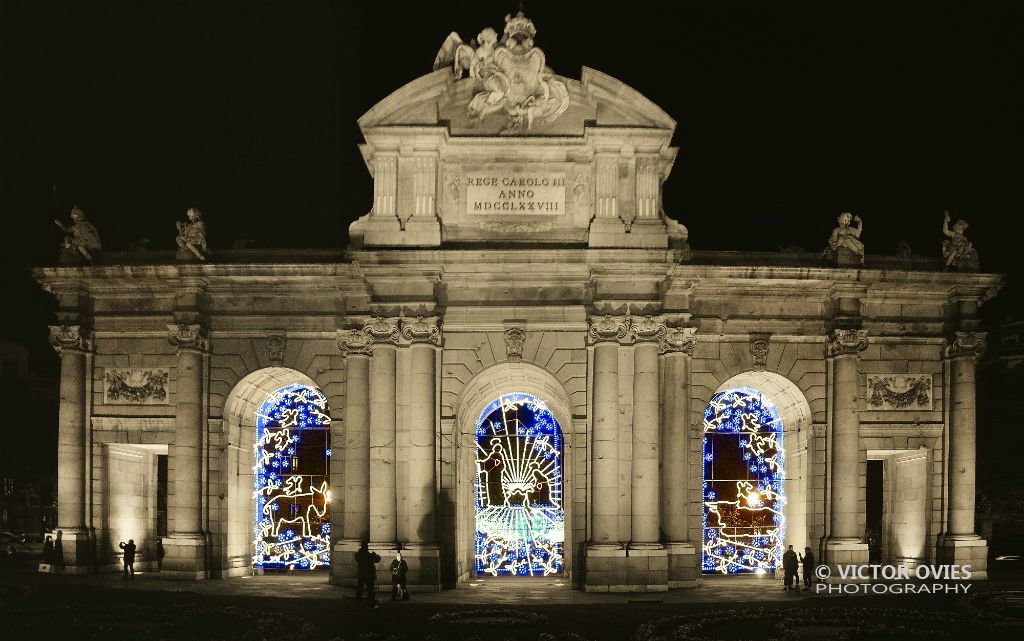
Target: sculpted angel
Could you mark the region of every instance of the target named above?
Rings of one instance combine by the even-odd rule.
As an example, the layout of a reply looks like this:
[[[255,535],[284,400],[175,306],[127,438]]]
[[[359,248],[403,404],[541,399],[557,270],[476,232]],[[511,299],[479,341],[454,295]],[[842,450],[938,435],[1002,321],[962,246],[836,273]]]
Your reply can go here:
[[[71,249],[85,258],[89,263],[93,261],[92,251],[101,249],[100,237],[95,227],[85,219],[85,213],[75,205],[70,214],[72,224],[66,225],[59,220],[53,222],[66,234],[63,244],[65,248]]]
[[[944,215],[942,231],[948,239],[943,241],[942,248],[942,253],[945,260],[945,268],[956,267],[966,261],[978,261],[978,255],[973,245],[966,237],[964,233],[969,226],[965,220],[959,219],[955,222],[951,231],[949,224],[951,218],[947,210]]]
[[[201,211],[196,208],[189,208],[186,213],[189,222],[177,222],[178,235],[176,241],[179,249],[188,251],[201,261],[205,261],[209,252],[206,239],[206,230]]]
[[[833,231],[828,241],[828,249],[824,252],[831,257],[836,256],[840,248],[844,248],[858,256],[862,263],[864,259],[865,249],[863,244],[859,239],[863,230],[863,224],[861,218],[845,211],[837,217],[838,226]],[[856,227],[852,225],[851,221],[856,223]]]
[[[450,33],[435,59],[434,68],[439,69],[451,64],[457,80],[466,69],[476,81],[478,90],[469,103],[467,110],[470,116],[482,120],[490,114],[503,110],[507,113],[507,125],[500,133],[515,134],[530,129],[535,122],[546,123],[555,120],[568,108],[569,101],[567,89],[546,66],[546,60],[542,50],[534,47],[535,25],[520,12],[516,17],[507,16],[503,37],[498,42],[496,32],[489,28],[484,29],[470,45],[463,44],[457,33]]]

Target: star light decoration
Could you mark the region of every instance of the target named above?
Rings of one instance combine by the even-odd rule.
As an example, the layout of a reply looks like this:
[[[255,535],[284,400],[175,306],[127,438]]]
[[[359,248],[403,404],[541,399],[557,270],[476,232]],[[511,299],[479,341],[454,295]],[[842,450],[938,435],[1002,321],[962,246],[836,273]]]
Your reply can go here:
[[[477,575],[547,576],[561,573],[563,561],[564,527],[564,510],[562,502],[562,435],[558,422],[542,400],[529,394],[515,393],[502,396],[484,409],[477,424],[475,564]]]
[[[705,409],[703,447],[703,539],[702,572],[772,574],[781,562],[785,530],[783,511],[785,505],[784,480],[783,426],[778,410],[772,401],[754,388],[738,387],[717,393]]]
[[[256,413],[257,439],[254,445],[254,494],[256,509],[253,531],[255,537],[254,544],[253,567],[268,569],[291,569],[310,570],[329,565],[330,559],[329,489],[330,419],[326,396],[318,389],[298,383],[279,388],[266,399]]]

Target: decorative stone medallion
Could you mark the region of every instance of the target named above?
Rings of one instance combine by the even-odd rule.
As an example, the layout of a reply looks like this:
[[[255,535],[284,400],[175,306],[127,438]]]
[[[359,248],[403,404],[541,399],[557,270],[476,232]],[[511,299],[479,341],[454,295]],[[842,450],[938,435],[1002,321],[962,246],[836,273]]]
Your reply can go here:
[[[916,375],[867,375],[866,399],[869,409],[876,410],[932,410],[932,376],[928,374]]]
[[[129,369],[107,368],[104,377],[104,404],[144,405],[167,404],[168,400],[167,383],[169,379],[169,371],[165,369]]]

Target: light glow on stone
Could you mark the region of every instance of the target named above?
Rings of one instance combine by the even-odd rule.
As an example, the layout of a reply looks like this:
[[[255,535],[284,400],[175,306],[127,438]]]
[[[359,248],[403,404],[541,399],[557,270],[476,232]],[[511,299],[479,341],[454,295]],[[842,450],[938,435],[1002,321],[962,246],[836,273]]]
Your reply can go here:
[[[752,387],[737,387],[717,393],[707,407],[704,416],[703,459],[703,530],[702,569],[703,573],[773,573],[781,563],[785,530],[785,519],[783,425],[777,408],[771,400]]]
[[[330,438],[329,426],[331,422],[326,396],[318,389],[298,383],[279,388],[266,399],[256,413],[257,439],[254,445],[254,496],[256,503],[253,564],[254,568],[311,570],[330,564],[330,501],[329,474]]]
[[[475,549],[477,575],[544,576],[562,573],[564,526],[564,509],[562,503],[562,435],[558,422],[542,400],[529,394],[517,393],[501,396],[484,409],[477,424],[476,493],[476,526]]]

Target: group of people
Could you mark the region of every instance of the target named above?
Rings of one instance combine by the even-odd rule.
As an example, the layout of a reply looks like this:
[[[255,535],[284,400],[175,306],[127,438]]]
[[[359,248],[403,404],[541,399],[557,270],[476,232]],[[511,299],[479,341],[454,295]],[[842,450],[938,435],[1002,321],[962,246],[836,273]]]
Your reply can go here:
[[[355,555],[355,559],[357,566],[357,600],[362,600],[364,590],[366,591],[369,607],[378,607],[375,590],[376,584],[376,564],[381,561],[381,557],[368,549],[368,542],[363,541]],[[392,586],[391,601],[397,600],[400,596],[402,600],[409,600],[409,594],[407,582],[408,564],[403,558],[401,551],[396,551],[395,559],[390,563],[390,570]]]
[[[803,590],[810,590],[814,582],[814,557],[810,547],[805,547],[803,556],[793,551],[793,546],[789,545],[787,551],[783,553],[782,560],[784,575],[784,589],[798,591],[800,582],[799,570],[802,563],[804,585]]]

